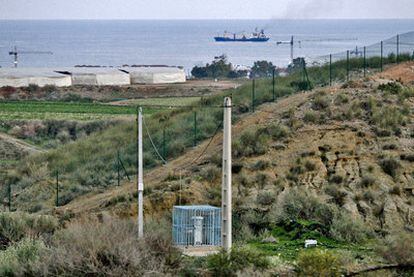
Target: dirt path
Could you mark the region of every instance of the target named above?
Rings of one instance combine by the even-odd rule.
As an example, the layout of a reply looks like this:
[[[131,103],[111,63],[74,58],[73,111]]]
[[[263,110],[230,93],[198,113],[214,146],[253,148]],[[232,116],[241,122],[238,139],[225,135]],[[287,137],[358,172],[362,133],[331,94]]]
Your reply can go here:
[[[40,148],[25,142],[25,141],[18,139],[15,138],[9,135],[0,132],[0,141],[4,141],[21,150],[27,152],[31,153],[35,153],[44,152],[44,150],[40,149]]]

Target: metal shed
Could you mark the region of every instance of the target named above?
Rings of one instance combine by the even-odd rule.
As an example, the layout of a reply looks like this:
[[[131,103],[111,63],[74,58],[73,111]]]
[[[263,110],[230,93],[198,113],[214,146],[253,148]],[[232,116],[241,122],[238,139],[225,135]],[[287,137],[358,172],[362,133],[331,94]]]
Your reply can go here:
[[[198,205],[194,206],[174,206],[173,211],[173,222],[172,227],[173,241],[175,245],[180,246],[221,246],[221,208],[219,208],[207,205]]]

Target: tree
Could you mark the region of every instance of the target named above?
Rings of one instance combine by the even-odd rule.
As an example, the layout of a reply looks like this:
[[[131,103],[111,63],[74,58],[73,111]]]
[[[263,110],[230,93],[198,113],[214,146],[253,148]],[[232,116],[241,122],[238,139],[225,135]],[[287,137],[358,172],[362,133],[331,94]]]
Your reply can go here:
[[[207,63],[205,67],[202,67],[196,66],[192,69],[191,74],[196,78],[213,78],[224,77],[226,78],[231,76],[232,70],[232,64],[228,63],[226,55],[223,54],[223,55],[215,57],[211,64]]]
[[[271,77],[275,68],[275,66],[270,62],[264,60],[262,61],[258,61],[254,62],[254,64],[251,70],[251,77],[254,78],[260,78]]]

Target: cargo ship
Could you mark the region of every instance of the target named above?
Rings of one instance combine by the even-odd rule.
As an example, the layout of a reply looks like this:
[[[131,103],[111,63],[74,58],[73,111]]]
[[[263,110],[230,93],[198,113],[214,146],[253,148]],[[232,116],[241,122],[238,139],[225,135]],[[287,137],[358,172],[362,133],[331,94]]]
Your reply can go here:
[[[264,30],[261,30],[259,33],[257,30],[254,32],[249,36],[247,36],[244,34],[238,36],[237,34],[233,33],[224,32],[224,36],[218,36],[214,37],[215,41],[218,42],[266,42],[270,39],[269,37],[265,35]]]

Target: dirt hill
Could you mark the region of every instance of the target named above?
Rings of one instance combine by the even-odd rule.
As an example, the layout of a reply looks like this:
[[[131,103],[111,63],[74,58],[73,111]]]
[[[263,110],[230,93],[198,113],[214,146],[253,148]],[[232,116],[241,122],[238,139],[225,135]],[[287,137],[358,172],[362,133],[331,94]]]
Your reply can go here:
[[[260,210],[265,214],[277,206],[290,191],[300,190],[327,203],[333,203],[341,210],[347,211],[352,217],[360,219],[377,231],[387,231],[394,228],[403,229],[414,229],[414,90],[410,85],[414,80],[413,62],[390,68],[385,72],[364,80],[351,81],[344,85],[301,93],[261,107],[253,114],[245,115],[233,128],[233,174],[233,195],[236,210]],[[145,177],[145,212],[147,216],[160,214],[178,204],[206,204],[220,205],[221,133],[213,139],[203,157],[194,161],[207,147],[208,141],[162,167],[146,172]],[[108,190],[102,193],[85,195],[58,209],[57,213],[79,214],[109,212],[125,217],[136,216],[136,189],[134,183],[126,183],[121,187]]]

